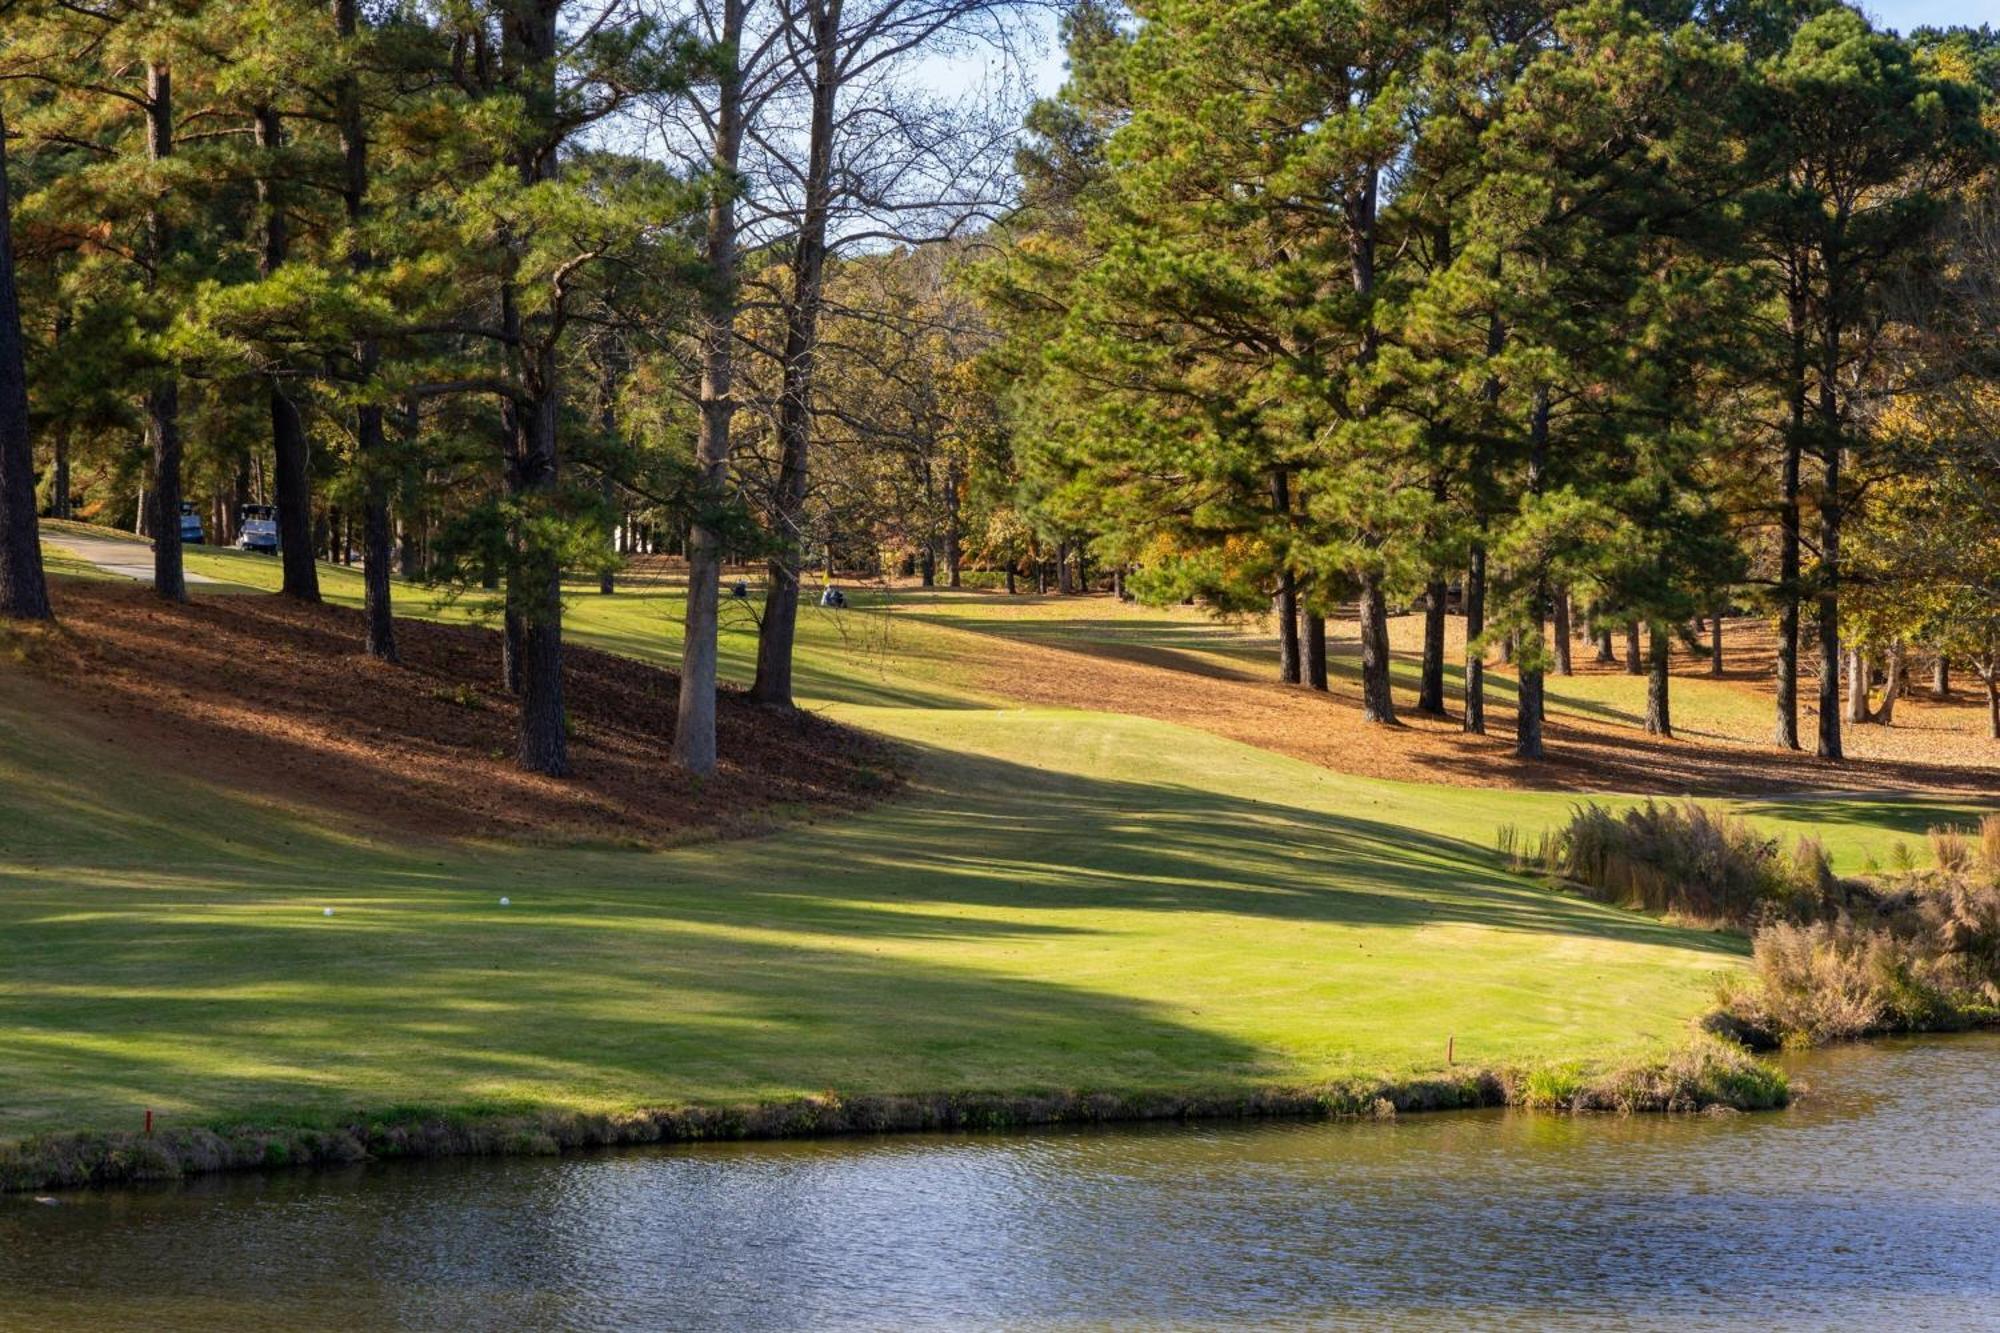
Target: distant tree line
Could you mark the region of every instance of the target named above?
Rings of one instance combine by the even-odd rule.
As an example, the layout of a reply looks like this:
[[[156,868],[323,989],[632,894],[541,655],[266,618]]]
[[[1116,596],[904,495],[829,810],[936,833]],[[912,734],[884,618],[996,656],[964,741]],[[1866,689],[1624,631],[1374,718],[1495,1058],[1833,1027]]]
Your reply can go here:
[[[2000,738],[2000,324],[1995,323],[2000,36],[1989,28],[1890,34],[1826,0],[1592,0],[1571,6],[1527,0],[1163,0],[1122,9],[1087,3],[1068,17],[1069,84],[1031,114],[1022,201],[981,284],[1001,331],[1016,476],[1133,574],[1138,595],[1251,611],[1276,605],[1286,677],[1325,687],[1324,617],[1351,604],[1358,618],[1363,707],[1371,721],[1394,722],[1386,617],[1399,604],[1427,611],[1418,708],[1445,709],[1445,606],[1456,594],[1468,622],[1462,725],[1485,730],[1485,653],[1503,646],[1519,670],[1518,753],[1540,756],[1545,673],[1569,670],[1573,617],[1651,676],[1648,729],[1670,731],[1668,656],[1675,638],[1736,603],[1770,614],[1777,632],[1775,741],[1800,747],[1800,680],[1817,676],[1817,753],[1840,758],[1843,720],[1874,720],[1870,681],[1885,672],[1884,720],[1914,656],[1967,664],[1986,680]]]
[[[1669,651],[1734,607],[1768,615],[1776,631],[1775,739],[1801,746],[1801,688],[1817,694],[1816,750],[1838,758],[1844,722],[1887,721],[1915,663],[1983,678],[2000,737],[2000,42],[1992,29],[1881,33],[1853,9],[1811,0],[1554,4],[1523,0],[1178,0],[1123,8],[1088,0],[1066,11],[1067,84],[1025,114],[1006,88],[941,91],[935,62],[973,52],[1012,60],[1033,0],[0,0],[0,101],[11,226],[0,271],[0,601],[13,616],[47,616],[35,514],[125,525],[153,538],[157,595],[183,600],[182,502],[227,540],[246,502],[278,507],[285,596],[319,599],[317,555],[362,565],[366,652],[395,661],[394,575],[487,607],[504,630],[499,670],[521,698],[520,763],[564,773],[563,599],[616,586],[622,558],[671,549],[688,568],[675,760],[711,772],[724,563],[762,565],[754,697],[788,708],[800,601],[810,570],[886,566],[926,583],[1067,592],[1107,582],[1125,596],[1277,616],[1283,678],[1326,689],[1328,618],[1356,618],[1365,714],[1391,725],[1389,615],[1424,614],[1418,710],[1447,710],[1447,608],[1465,616],[1462,726],[1484,732],[1489,654],[1518,668],[1517,750],[1540,755],[1544,676],[1569,671],[1573,638],[1649,677],[1648,729],[1670,732]]]
[[[715,768],[717,589],[724,556],[765,561],[756,697],[789,708],[801,569],[807,560],[823,327],[853,313],[829,292],[848,258],[950,237],[984,226],[1008,204],[1013,103],[936,91],[918,69],[940,55],[1013,54],[1013,0],[124,0],[82,4],[0,0],[0,89],[12,229],[0,291],[0,593],[12,615],[46,616],[35,513],[126,525],[152,538],[156,594],[184,601],[183,503],[229,540],[246,502],[277,507],[287,597],[320,599],[315,556],[361,563],[366,591],[365,651],[394,662],[394,574],[488,604],[505,631],[500,669],[521,700],[519,763],[535,772],[566,773],[561,629],[566,575],[611,586],[626,532],[673,533],[691,569],[676,759],[698,773]]]

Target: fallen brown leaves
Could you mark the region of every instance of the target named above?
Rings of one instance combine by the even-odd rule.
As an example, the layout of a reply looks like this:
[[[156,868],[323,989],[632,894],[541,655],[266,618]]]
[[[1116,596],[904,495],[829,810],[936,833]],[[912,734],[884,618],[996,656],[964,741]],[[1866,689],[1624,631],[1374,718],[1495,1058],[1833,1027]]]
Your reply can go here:
[[[726,689],[717,709],[721,769],[699,780],[669,763],[678,681],[670,672],[574,645],[566,649],[566,685],[576,777],[560,781],[522,772],[512,764],[516,703],[501,683],[499,635],[487,629],[398,620],[399,667],[364,655],[359,613],[268,596],[222,595],[171,608],[138,586],[63,580],[55,588],[61,631],[28,659],[39,674],[98,716],[96,726],[161,766],[277,801],[350,815],[358,828],[453,836],[661,843],[767,827],[793,807],[845,808],[875,800],[897,782],[889,749],[865,735],[805,712],[773,713]]]
[[[1275,681],[1275,647],[1267,669],[1214,653],[1115,640],[1030,643],[997,632],[993,650],[982,655],[980,687],[1028,703],[1122,712],[1190,726],[1340,771],[1394,779],[1480,787],[1684,794],[1748,794],[1814,790],[1913,791],[1991,796],[2000,786],[2000,747],[1983,736],[1983,703],[1966,696],[1946,705],[1905,694],[1895,727],[1850,727],[1847,762],[1827,762],[1769,745],[1771,648],[1760,622],[1730,622],[1725,649],[1729,673],[1719,681],[1707,677],[1708,661],[1675,648],[1673,675],[1754,696],[1724,724],[1685,724],[1676,740],[1650,737],[1639,726],[1645,682],[1632,678],[1616,709],[1566,699],[1563,679],[1551,675],[1545,759],[1526,762],[1513,757],[1514,714],[1511,669],[1490,664],[1486,735],[1462,732],[1456,686],[1448,692],[1448,717],[1419,715],[1409,690],[1397,688],[1401,725],[1383,728],[1362,722],[1354,666],[1359,647],[1351,624],[1328,624],[1334,678],[1327,694]],[[1392,622],[1396,656],[1413,672],[1421,646],[1421,619],[1405,615]],[[1622,665],[1595,665],[1592,646],[1578,642],[1574,656],[1578,676],[1622,674]],[[1462,621],[1452,620],[1447,661],[1462,661]],[[1089,615],[1121,614],[1110,598],[1091,597]],[[1813,723],[1809,710],[1800,720],[1809,741]]]

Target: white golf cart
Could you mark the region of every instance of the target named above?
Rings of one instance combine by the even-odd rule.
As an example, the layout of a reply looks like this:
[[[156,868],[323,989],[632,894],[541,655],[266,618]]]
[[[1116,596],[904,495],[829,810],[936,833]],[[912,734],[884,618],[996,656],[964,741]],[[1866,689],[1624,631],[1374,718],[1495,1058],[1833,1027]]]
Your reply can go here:
[[[240,550],[275,555],[280,547],[276,506],[264,504],[247,504],[242,507],[240,527],[236,545]]]

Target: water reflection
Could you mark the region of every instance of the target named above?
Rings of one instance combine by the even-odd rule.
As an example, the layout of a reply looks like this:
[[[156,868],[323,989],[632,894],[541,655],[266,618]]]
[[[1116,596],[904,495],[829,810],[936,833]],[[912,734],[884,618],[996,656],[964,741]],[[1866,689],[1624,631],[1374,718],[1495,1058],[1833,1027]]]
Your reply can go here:
[[[1577,1327],[2000,1327],[2000,1036],[1824,1052],[1802,1070],[1816,1094],[1786,1115],[1713,1119],[1610,1119],[1498,1114],[1409,1117],[1393,1125],[1259,1125],[708,1147],[557,1160],[434,1163],[211,1179],[160,1190],[68,1195],[55,1207],[0,1200],[0,1325],[45,1328],[904,1327],[1174,1325],[1403,1326],[1445,1320],[1518,1328]]]

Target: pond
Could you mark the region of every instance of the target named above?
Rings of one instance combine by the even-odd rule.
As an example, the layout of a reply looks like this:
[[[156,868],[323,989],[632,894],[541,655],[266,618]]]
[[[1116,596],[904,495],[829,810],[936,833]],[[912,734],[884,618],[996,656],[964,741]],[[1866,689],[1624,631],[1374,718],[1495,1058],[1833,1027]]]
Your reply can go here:
[[[1811,1093],[1792,1111],[1759,1116],[1613,1118],[1504,1113],[1410,1116],[1392,1123],[1237,1123],[628,1150],[585,1157],[416,1163],[215,1178],[143,1190],[0,1199],[0,1326],[46,1329],[815,1327],[1412,1326],[1446,1320],[1498,1327],[2000,1327],[2000,1034],[1838,1048],[1793,1063]]]

